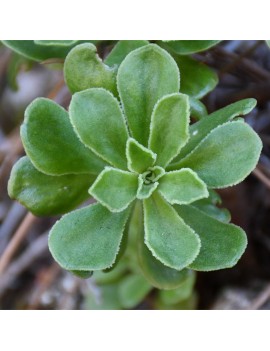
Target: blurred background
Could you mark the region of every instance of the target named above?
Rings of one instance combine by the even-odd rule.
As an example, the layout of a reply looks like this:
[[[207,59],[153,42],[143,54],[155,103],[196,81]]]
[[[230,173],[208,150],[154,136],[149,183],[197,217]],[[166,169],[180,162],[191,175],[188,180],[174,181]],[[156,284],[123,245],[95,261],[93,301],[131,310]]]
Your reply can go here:
[[[62,60],[49,60],[38,63],[19,55],[2,45],[0,47],[0,309],[185,309],[270,309],[270,199],[269,195],[270,187],[270,49],[265,41],[223,41],[216,46],[206,51],[191,55],[197,60],[212,68],[218,74],[219,82],[215,89],[202,99],[209,113],[238,100],[251,97],[258,100],[257,107],[244,118],[261,137],[264,147],[258,166],[250,176],[239,185],[220,191],[224,206],[231,212],[232,222],[242,227],[247,233],[249,242],[246,252],[234,268],[214,272],[193,274],[187,284],[177,296],[165,295],[154,289],[137,290],[135,282],[129,280],[129,272],[123,267],[106,275],[98,274],[86,280],[80,279],[61,269],[53,260],[48,250],[47,241],[48,231],[58,218],[37,218],[28,213],[24,207],[8,198],[7,184],[12,166],[24,153],[19,134],[19,127],[23,120],[25,108],[34,98],[44,96],[52,99],[67,109],[71,96],[63,80]],[[99,55],[105,58],[113,45],[106,43],[99,45]]]

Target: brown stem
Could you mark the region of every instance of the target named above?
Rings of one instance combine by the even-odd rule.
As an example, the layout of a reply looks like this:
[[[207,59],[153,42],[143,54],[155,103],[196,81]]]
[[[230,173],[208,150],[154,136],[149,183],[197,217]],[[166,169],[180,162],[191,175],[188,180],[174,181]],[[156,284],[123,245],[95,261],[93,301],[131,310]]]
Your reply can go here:
[[[260,171],[257,167],[253,172],[254,175],[264,183],[264,185],[270,189],[270,179],[266,176],[264,175],[262,171]]]
[[[0,258],[0,275],[2,275],[5,269],[8,265],[14,255],[20,244],[26,236],[28,232],[29,228],[30,228],[37,218],[38,217],[36,217],[30,213],[28,213],[23,220],[21,224],[10,241],[3,254]]]
[[[48,232],[41,235],[31,243],[25,251],[9,265],[1,277],[0,282],[0,300],[3,295],[17,277],[30,267],[33,263],[33,262],[39,258],[44,257],[48,251]]]
[[[248,310],[256,310],[263,306],[267,301],[270,297],[270,284],[268,284],[264,290],[256,297],[248,308]]]
[[[226,73],[227,73],[234,69],[235,67],[236,66],[241,63],[242,59],[246,58],[247,57],[253,53],[263,42],[264,41],[256,41],[256,43],[252,46],[246,50],[241,54],[238,54],[240,55],[234,57],[233,61],[224,66],[220,71],[220,78]]]

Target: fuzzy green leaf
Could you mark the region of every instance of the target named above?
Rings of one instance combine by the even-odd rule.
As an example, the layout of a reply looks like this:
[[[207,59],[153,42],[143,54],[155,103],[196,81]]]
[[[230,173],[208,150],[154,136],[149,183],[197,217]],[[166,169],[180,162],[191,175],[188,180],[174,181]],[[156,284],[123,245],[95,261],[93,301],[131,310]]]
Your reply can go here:
[[[255,167],[258,161],[262,147],[262,143],[258,135],[247,124],[240,121],[234,121],[222,125],[213,130],[191,153],[178,164],[181,168],[186,167],[190,168],[195,171],[202,180],[211,188],[222,188],[237,184],[246,178]]]
[[[162,167],[158,166],[156,166],[148,168],[148,170],[142,174],[142,176],[146,183],[158,181],[165,173],[165,171]]]
[[[137,274],[132,274],[122,279],[122,280],[119,284],[119,296],[121,303],[124,308],[129,309],[136,307],[145,297],[150,291],[152,287],[141,275]]]
[[[192,206],[197,208],[208,215],[220,221],[225,223],[229,223],[231,219],[231,215],[227,208],[220,208],[216,206],[207,199],[202,199],[192,203]]]
[[[155,257],[168,267],[180,270],[192,263],[198,254],[200,249],[200,241],[198,235],[181,219],[173,208],[155,191],[152,196],[144,201],[144,214],[145,236],[145,243]]]
[[[221,41],[219,40],[169,40],[171,41],[166,41],[166,45],[176,53],[182,55],[187,55],[192,54],[198,52],[204,51],[216,45]]]
[[[137,199],[141,200],[146,199],[152,195],[152,194],[157,188],[159,184],[158,182],[151,183],[147,184],[144,183],[144,179],[142,175],[140,174],[138,178],[138,188],[137,193],[136,195]]]
[[[75,130],[82,141],[86,145],[94,152],[112,165],[118,168],[127,169],[127,161],[125,153],[126,144],[128,137],[128,133],[124,118],[118,102],[111,93],[101,88],[92,88],[75,94],[73,95],[70,106],[70,118]]]
[[[191,206],[182,206],[176,205],[175,207],[180,216],[184,219],[186,223],[192,227],[198,234],[201,240],[201,249],[199,254],[195,260],[190,266],[191,269],[202,271],[211,271],[233,267],[237,262],[244,252],[247,244],[247,240],[245,232],[241,228],[231,224],[225,224],[209,216],[203,212]]]
[[[72,41],[66,41],[65,45],[59,41],[50,41],[18,40],[3,40],[2,42],[8,47],[12,50],[23,56],[35,61],[43,61],[47,59],[54,58],[65,58],[68,53],[73,47],[82,42],[76,40]],[[70,42],[70,44],[66,43]]]
[[[178,169],[177,162],[182,159],[192,151],[210,132],[218,126],[227,122],[238,116],[247,115],[256,105],[256,99],[244,99],[229,105],[211,114],[207,117],[190,126],[190,138],[188,142],[182,149],[177,157],[173,162],[173,165],[169,166],[168,169]]]
[[[104,61],[104,63],[110,66],[117,65],[119,65],[130,52],[136,49],[149,44],[149,42],[145,40],[121,40],[117,42],[117,43],[109,54]]]
[[[123,210],[135,199],[137,191],[138,183],[138,177],[136,174],[108,167],[106,167],[99,175],[94,183],[89,190],[89,193],[103,205],[107,207],[110,211],[115,212],[119,212]]]
[[[141,272],[148,281],[155,287],[159,289],[173,289],[181,285],[185,280],[188,274],[188,270],[185,269],[180,271],[167,267],[154,257],[147,247],[144,242],[144,234],[143,215],[143,211],[141,202],[137,202],[132,215],[130,222],[130,230],[132,229],[136,234],[136,244],[138,252],[138,258]]]
[[[117,256],[115,261],[112,266],[102,271],[105,273],[108,273],[114,271],[118,265],[122,263],[123,259],[125,259],[125,255],[127,250],[128,244],[128,234],[129,222],[130,216],[129,216],[127,221],[126,224],[122,238]],[[132,211],[133,207],[133,205],[131,205],[130,208],[130,212]],[[111,212],[113,212],[112,210]]]
[[[49,235],[49,248],[54,258],[59,264],[63,268],[67,270],[88,271],[106,269],[114,264],[119,249],[125,224],[128,218],[129,210],[123,211],[120,213],[113,213],[100,204],[94,204],[82,209],[76,210],[62,217],[52,228]]]
[[[64,70],[65,80],[71,92],[73,93],[92,88],[104,88],[110,91],[114,94],[116,94],[116,71],[103,63],[99,56],[98,56],[96,47],[90,43],[86,43],[84,44],[78,45],[70,51],[66,58],[64,66]]]
[[[149,168],[145,173],[139,175],[138,180],[138,185],[137,198],[141,200],[144,199],[148,198],[157,188],[159,183],[158,182],[159,179],[165,174],[165,170],[161,167],[157,166]]]
[[[126,155],[128,162],[128,169],[133,172],[141,173],[145,172],[148,168],[153,166],[156,160],[157,155],[150,150],[146,148],[140,144],[134,139],[133,138],[129,138],[127,142],[126,151]]]
[[[68,112],[51,100],[43,98],[37,98],[26,108],[24,122],[21,127],[21,136],[24,147],[27,154],[34,165],[41,172],[51,175],[57,175],[85,173],[90,173],[97,174],[103,169],[106,163],[97,156],[90,150],[81,143],[73,129],[69,119]]]
[[[178,56],[174,57],[178,65],[179,69],[181,73],[181,92],[195,98],[200,99],[202,98],[216,87],[218,80],[217,74],[214,71],[204,64],[190,57]]]
[[[199,120],[207,116],[208,115],[206,107],[200,100],[190,97],[189,96],[190,110],[191,117],[196,118],[194,119]]]
[[[175,289],[167,290],[163,290],[159,292],[159,295],[160,299],[164,304],[169,305],[176,304],[184,300],[188,299],[191,295],[193,291],[196,276],[195,272],[190,270],[186,270],[187,272],[186,276],[181,285]]]
[[[8,185],[8,192],[10,197],[17,200],[35,215],[45,216],[62,214],[72,210],[89,197],[88,190],[89,187],[93,182],[95,178],[93,175],[85,174],[74,175],[52,176],[46,175],[40,172],[33,166],[28,157],[23,157],[16,163],[12,169]]]
[[[178,93],[165,96],[159,100],[154,109],[152,114],[151,121],[149,141],[149,148],[157,154],[156,164],[164,167],[179,153],[181,148],[185,145],[189,137],[189,133],[188,129],[189,123],[189,103],[188,96]]]
[[[209,196],[205,183],[197,176],[197,174],[190,169],[186,169],[182,168],[182,169],[178,171],[174,171],[167,173],[160,179],[159,184],[158,190],[167,201],[172,204],[188,204],[195,201]]]
[[[182,285],[183,281],[185,281],[188,270],[184,269],[180,271],[166,266],[154,257],[143,241],[142,239],[139,244],[139,263],[143,274],[148,281],[155,287],[159,289],[173,289],[177,287]]]
[[[180,87],[180,77],[178,68],[172,57],[164,50],[153,44],[149,44],[133,51],[128,55],[121,64],[118,71],[117,80],[118,89],[131,133],[134,138],[144,146],[148,146],[149,130],[150,122],[152,111],[157,101],[165,95],[178,92]]]

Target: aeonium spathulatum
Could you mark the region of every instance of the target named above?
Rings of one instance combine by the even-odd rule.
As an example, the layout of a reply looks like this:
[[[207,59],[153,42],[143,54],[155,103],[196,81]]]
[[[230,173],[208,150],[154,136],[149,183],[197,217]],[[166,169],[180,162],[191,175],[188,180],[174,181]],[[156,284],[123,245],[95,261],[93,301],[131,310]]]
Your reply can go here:
[[[64,215],[52,228],[49,238],[49,247],[54,258],[65,269],[82,273],[112,267],[119,251],[124,230],[132,211],[137,217],[139,261],[143,273],[155,285],[167,288],[177,286],[180,271],[187,267],[197,270],[207,271],[231,267],[236,263],[243,253],[246,246],[246,236],[243,230],[237,226],[220,221],[196,205],[200,199],[208,198],[210,189],[227,187],[239,183],[255,168],[262,146],[259,137],[243,120],[232,120],[237,116],[248,113],[255,105],[254,99],[247,99],[228,106],[206,117],[189,127],[189,97],[180,93],[180,74],[176,63],[168,53],[153,43],[130,52],[120,65],[116,75],[117,89],[115,96],[103,88],[91,88],[75,93],[72,98],[69,113],[55,103],[47,99],[36,99],[27,109],[24,123],[21,129],[21,136],[28,157],[23,158],[14,166],[9,183],[9,196],[17,199],[36,214],[56,214],[68,212],[92,194],[98,202]],[[137,204],[134,212],[134,201],[143,202],[143,214]]]

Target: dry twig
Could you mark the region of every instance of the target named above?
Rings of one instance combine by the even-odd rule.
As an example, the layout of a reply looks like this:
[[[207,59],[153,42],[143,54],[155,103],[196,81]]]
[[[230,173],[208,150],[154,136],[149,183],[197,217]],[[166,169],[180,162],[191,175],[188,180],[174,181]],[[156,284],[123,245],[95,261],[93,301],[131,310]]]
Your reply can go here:
[[[270,179],[266,176],[264,175],[262,171],[260,171],[258,167],[253,171],[253,173],[254,175],[263,182],[266,187],[270,189]]]
[[[263,306],[270,298],[270,284],[268,284],[264,290],[255,298],[251,304],[247,309],[250,310],[256,310]]]
[[[9,243],[6,249],[0,259],[0,276],[2,275],[5,269],[8,265],[13,256],[21,243],[28,233],[29,228],[30,228],[37,218],[38,217],[36,217],[30,213],[28,213],[25,217]]]
[[[24,271],[30,266],[31,266],[33,262],[44,254],[48,249],[48,233],[46,232],[39,237],[27,248],[23,254],[22,254],[12,263],[1,277],[0,282],[0,298],[5,291],[16,278]]]
[[[25,215],[26,214],[26,210],[23,206],[16,202],[14,202],[11,206],[9,210],[9,211],[5,217],[5,220],[1,223],[0,230],[0,255],[1,255],[5,248],[10,237],[17,227],[19,222],[20,222]]]

